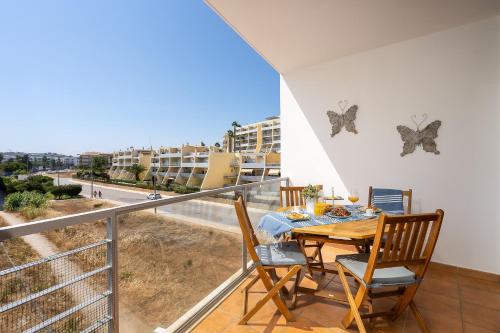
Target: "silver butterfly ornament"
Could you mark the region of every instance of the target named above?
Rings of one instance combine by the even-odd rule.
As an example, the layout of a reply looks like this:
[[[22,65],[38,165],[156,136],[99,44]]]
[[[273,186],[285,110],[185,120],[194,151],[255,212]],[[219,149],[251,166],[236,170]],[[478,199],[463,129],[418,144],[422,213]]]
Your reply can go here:
[[[414,152],[417,146],[422,145],[424,151],[433,153],[437,155],[441,153],[437,149],[437,145],[434,139],[438,138],[438,130],[441,125],[441,121],[437,120],[430,123],[424,128],[421,131],[420,128],[421,124],[427,119],[427,115],[425,113],[422,120],[418,123],[416,121],[416,114],[411,117],[412,122],[417,125],[417,129],[415,130],[409,128],[409,127],[401,125],[397,126],[397,130],[401,136],[401,138],[404,142],[403,146],[403,150],[400,155],[402,157],[406,155]]]
[[[331,137],[333,137],[340,132],[343,126],[348,131],[356,134],[358,133],[355,127],[356,114],[358,109],[358,105],[353,105],[344,113],[339,114],[333,111],[327,111],[327,116],[329,117],[329,121],[332,127]],[[347,101],[345,100],[338,103],[340,108],[343,113],[347,105]]]

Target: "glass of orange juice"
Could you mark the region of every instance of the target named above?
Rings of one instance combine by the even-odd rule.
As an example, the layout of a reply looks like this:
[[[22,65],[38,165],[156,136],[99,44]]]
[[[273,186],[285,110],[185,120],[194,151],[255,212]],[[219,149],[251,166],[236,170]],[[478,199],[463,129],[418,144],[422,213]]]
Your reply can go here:
[[[314,215],[318,216],[323,215],[324,215],[326,208],[327,204],[323,202],[316,202],[315,204],[314,211]]]
[[[359,201],[359,194],[357,190],[356,189],[352,189],[349,194],[348,196],[348,200],[352,203],[353,207],[354,208],[355,208],[354,204],[358,201]]]

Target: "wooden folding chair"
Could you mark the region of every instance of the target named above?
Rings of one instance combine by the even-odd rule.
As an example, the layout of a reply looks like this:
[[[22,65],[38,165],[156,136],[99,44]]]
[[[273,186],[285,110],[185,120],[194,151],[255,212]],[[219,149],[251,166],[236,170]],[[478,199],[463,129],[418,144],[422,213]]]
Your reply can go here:
[[[301,206],[305,205],[305,201],[302,194],[303,186],[288,186],[284,187],[280,187],[280,207]],[[325,243],[320,241],[312,241],[312,243],[307,243],[308,239],[304,239],[302,244],[304,251],[308,248],[314,248],[314,250],[311,254],[305,253],[308,261],[308,269],[310,274],[312,275],[312,267],[320,267],[324,270],[324,264],[322,255],[321,250]],[[322,190],[324,186],[320,185],[314,185],[318,190]]]
[[[296,301],[297,291],[300,280],[302,266],[306,265],[306,259],[297,242],[295,241],[282,242],[279,247],[275,248],[269,244],[260,244],[255,234],[247,213],[246,207],[242,197],[235,201],[235,209],[248,252],[256,267],[257,275],[244,289],[244,301],[243,316],[238,324],[242,325],[246,324],[255,313],[267,302],[271,300],[275,303],[279,311],[283,314],[287,321],[295,321],[294,317],[282,299],[281,295],[288,292],[285,285],[291,278],[295,276],[292,305],[295,305]],[[266,295],[260,300],[256,304],[251,310],[247,312],[249,289],[260,279],[267,291]],[[276,273],[276,268],[287,268],[288,271],[280,280]]]
[[[444,212],[439,209],[434,213],[410,215],[389,215],[382,214],[379,219],[375,240],[370,254],[339,255],[336,259],[336,263],[341,281],[350,305],[350,310],[342,322],[345,328],[349,327],[354,319],[360,332],[366,332],[362,319],[383,316],[387,316],[394,320],[409,306],[423,332],[429,332],[421,314],[414,303],[413,299],[429,265],[439,234],[443,218]],[[383,312],[360,314],[359,309],[365,299],[371,300],[377,297],[399,296],[395,305],[391,310]],[[354,298],[346,278],[346,273],[352,275],[359,283],[359,288]],[[376,292],[376,288],[384,288],[384,290]],[[385,244],[382,244],[385,237]]]
[[[280,186],[280,207],[284,207],[297,206],[305,205],[305,201],[302,194],[303,186],[288,186],[284,187]],[[314,185],[318,190],[322,190],[323,186],[321,185]]]
[[[405,214],[411,214],[412,212],[412,189],[408,189],[410,190],[402,190],[402,195],[403,205],[404,207],[404,199],[406,196],[406,205]],[[368,206],[371,206],[373,203],[373,195],[374,189],[371,185],[369,188],[368,201]]]

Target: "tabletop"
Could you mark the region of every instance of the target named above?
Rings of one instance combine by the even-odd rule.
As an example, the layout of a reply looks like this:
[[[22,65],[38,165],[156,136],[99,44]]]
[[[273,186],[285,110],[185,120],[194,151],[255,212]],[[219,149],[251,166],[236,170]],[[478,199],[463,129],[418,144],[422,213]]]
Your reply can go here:
[[[352,221],[343,223],[315,226],[293,228],[291,233],[313,235],[343,237],[353,239],[369,239],[375,237],[378,222],[378,218],[374,218],[368,220]]]
[[[319,225],[312,225],[305,226],[300,224],[290,229],[289,227],[290,232],[297,234],[323,236],[331,236],[362,240],[373,238],[375,237],[378,221],[378,215],[370,219],[364,219],[353,221],[348,221],[337,223],[327,223]],[[294,207],[282,207],[277,210],[277,212],[282,212],[293,210]],[[275,231],[279,232],[279,229]]]

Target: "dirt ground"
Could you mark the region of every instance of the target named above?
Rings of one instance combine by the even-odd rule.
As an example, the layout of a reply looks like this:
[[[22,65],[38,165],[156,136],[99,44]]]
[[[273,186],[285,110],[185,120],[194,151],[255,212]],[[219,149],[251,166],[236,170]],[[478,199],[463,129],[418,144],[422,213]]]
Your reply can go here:
[[[178,318],[209,293],[238,270],[241,265],[241,238],[237,235],[206,227],[190,225],[148,212],[139,212],[119,216],[120,290],[120,302],[130,310],[149,328],[153,329],[158,326],[166,327]],[[45,233],[48,238],[61,250],[67,250],[105,238],[105,221],[96,222],[73,226]],[[113,206],[103,200],[81,199],[52,201],[45,217],[53,217],[83,212]]]

